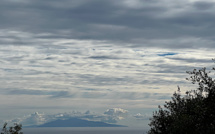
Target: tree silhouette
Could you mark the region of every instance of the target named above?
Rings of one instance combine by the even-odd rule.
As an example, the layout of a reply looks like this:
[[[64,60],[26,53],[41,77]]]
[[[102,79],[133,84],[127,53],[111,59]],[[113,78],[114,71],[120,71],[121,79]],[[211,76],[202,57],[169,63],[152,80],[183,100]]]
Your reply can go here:
[[[23,134],[23,132],[19,132],[22,130],[22,125],[20,124],[14,123],[14,126],[13,127],[9,127],[9,129],[7,128],[7,124],[6,122],[3,126],[1,134]]]
[[[192,71],[186,71],[191,77],[186,79],[190,81],[194,84],[198,84],[197,89],[188,91],[183,96],[178,86],[178,91],[174,93],[171,101],[165,102],[164,107],[158,106],[159,110],[154,112],[153,117],[149,120],[151,121],[149,125],[151,127],[147,134],[211,134],[215,133],[215,80],[209,76],[215,69],[214,67],[211,72],[207,72],[205,67],[199,70],[195,69]]]

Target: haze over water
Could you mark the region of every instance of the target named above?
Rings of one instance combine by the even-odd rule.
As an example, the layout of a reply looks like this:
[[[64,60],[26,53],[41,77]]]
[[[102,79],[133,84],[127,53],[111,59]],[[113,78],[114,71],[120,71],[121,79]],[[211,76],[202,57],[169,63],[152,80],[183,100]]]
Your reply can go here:
[[[143,134],[145,131],[139,128],[138,129],[132,128],[25,128],[23,129],[24,134]]]

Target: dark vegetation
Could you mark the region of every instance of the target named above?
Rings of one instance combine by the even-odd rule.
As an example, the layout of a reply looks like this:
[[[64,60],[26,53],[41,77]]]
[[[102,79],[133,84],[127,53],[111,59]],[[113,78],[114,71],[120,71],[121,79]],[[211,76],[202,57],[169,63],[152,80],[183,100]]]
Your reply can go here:
[[[187,80],[191,81],[193,84],[197,84],[197,89],[188,91],[182,96],[179,86],[178,91],[174,93],[171,101],[165,102],[164,107],[158,106],[159,110],[154,112],[153,117],[149,120],[151,121],[149,125],[151,127],[147,134],[215,134],[215,81],[210,75],[215,69],[214,67],[211,71],[207,72],[205,67],[199,70],[195,69],[187,72],[190,76]]]
[[[14,126],[10,127],[9,126],[9,130],[7,127],[7,123],[6,122],[3,126],[1,133],[2,134],[23,134],[23,132],[19,132],[22,130],[22,125],[20,124],[14,123]]]

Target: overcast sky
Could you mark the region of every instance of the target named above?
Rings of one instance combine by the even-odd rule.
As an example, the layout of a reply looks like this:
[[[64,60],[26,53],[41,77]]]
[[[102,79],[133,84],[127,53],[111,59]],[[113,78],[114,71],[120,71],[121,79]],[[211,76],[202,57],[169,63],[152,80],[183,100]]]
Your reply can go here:
[[[215,42],[215,0],[115,0],[0,0],[0,65],[0,119],[22,121],[27,124],[32,124],[32,120],[37,120],[36,124],[53,119],[62,113],[65,118],[73,116],[78,116],[73,111],[77,111],[79,117],[86,118],[86,114],[91,115],[89,119],[121,124],[131,126],[147,126],[148,118],[157,107],[158,104],[162,104],[171,97],[172,93],[177,90],[178,85],[184,90],[191,89],[191,84],[184,79],[189,76],[184,72],[189,71],[195,68],[208,67],[209,69],[214,65],[212,59],[214,58]],[[107,114],[111,109],[114,114]],[[120,117],[118,113],[127,114]]]

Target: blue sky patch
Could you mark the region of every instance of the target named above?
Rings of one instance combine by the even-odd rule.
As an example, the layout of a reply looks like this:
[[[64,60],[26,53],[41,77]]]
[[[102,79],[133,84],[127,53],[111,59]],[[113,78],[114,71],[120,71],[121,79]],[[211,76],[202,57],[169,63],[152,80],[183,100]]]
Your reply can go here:
[[[168,53],[156,54],[159,56],[167,56],[176,55],[178,53],[174,53],[170,52]]]

